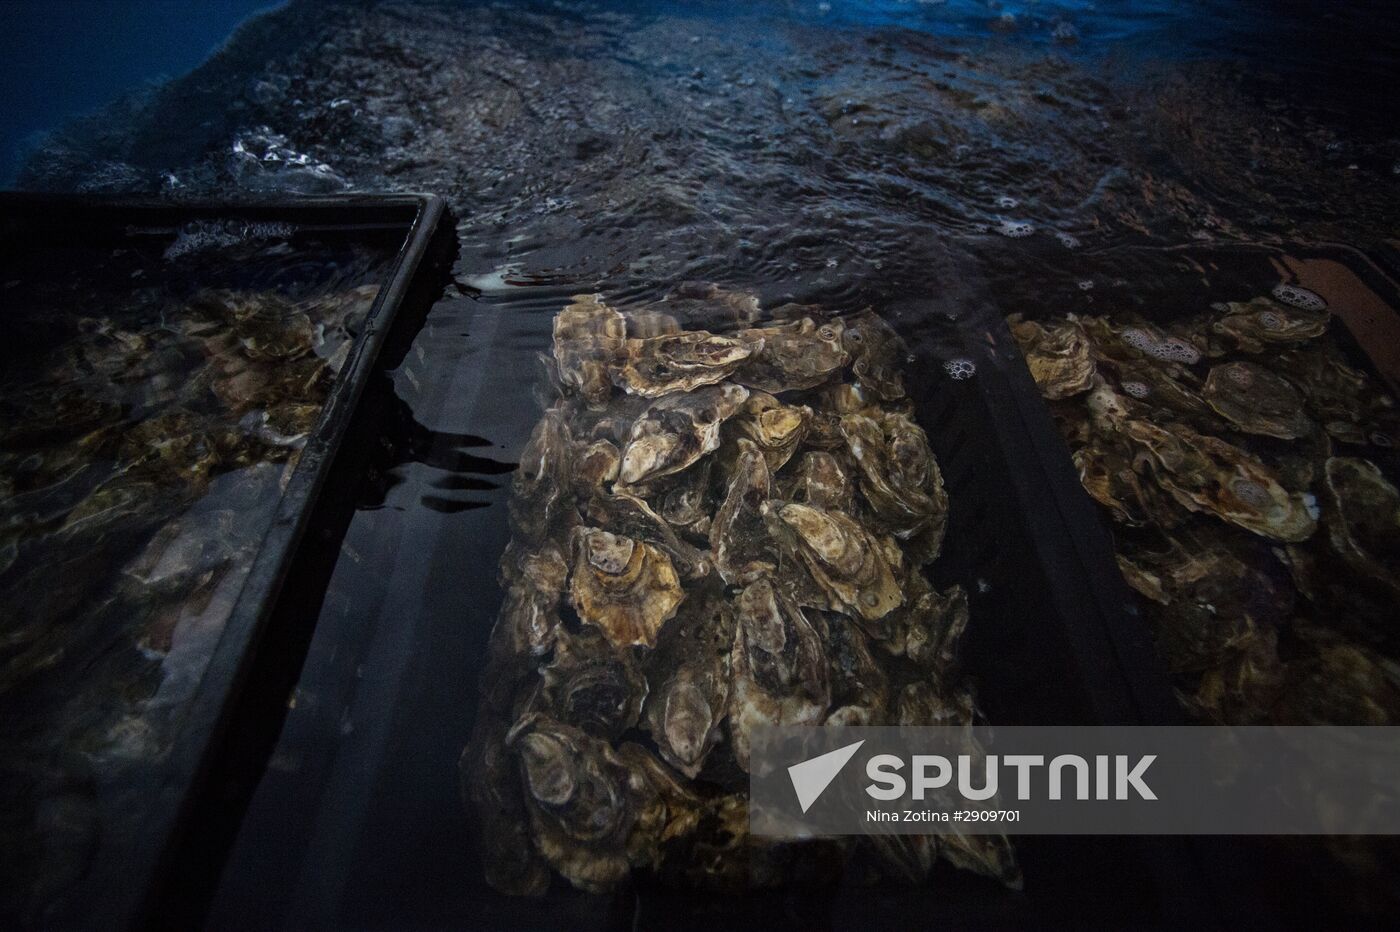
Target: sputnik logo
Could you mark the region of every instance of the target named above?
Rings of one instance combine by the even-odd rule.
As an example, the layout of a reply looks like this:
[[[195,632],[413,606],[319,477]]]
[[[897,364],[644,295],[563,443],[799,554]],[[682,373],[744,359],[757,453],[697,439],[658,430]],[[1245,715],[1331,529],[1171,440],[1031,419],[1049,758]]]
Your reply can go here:
[[[862,740],[791,766],[788,771],[803,813],[807,812],[863,744]]]

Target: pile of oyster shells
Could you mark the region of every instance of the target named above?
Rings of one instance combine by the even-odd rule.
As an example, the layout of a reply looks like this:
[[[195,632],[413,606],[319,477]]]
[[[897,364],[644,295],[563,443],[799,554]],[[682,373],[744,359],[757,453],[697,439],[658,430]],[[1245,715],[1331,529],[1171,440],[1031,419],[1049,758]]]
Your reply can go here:
[[[623,314],[594,295],[579,295],[554,319],[550,397],[523,453],[511,500],[512,539],[499,566],[504,602],[493,630],[474,735],[462,758],[463,791],[478,818],[486,880],[508,894],[541,894],[557,873],[584,891],[608,891],[637,873],[684,888],[738,889],[833,877],[857,863],[863,876],[923,879],[938,857],[1016,886],[1020,875],[1004,837],[912,836],[777,845],[748,835],[747,790],[751,735],[762,725],[970,724],[977,713],[956,669],[956,644],[969,619],[963,590],[935,591],[922,570],[938,556],[945,528],[948,499],[927,436],[914,421],[898,368],[906,352],[893,329],[871,310],[844,319],[794,304],[773,310],[761,327],[756,298],[711,287],[681,293],[657,307]],[[680,328],[681,314],[725,323],[733,335]]]
[[[1280,286],[1272,295],[1212,307],[1211,311],[1161,327],[1129,316],[1079,317],[1073,314],[1037,321],[1011,317],[1012,331],[1069,444],[1084,487],[1112,518],[1119,567],[1140,596],[1185,705],[1198,717],[1223,723],[1384,724],[1400,723],[1400,496],[1394,484],[1400,409],[1372,377],[1348,364],[1329,328],[1330,315],[1320,297],[1295,286]]]

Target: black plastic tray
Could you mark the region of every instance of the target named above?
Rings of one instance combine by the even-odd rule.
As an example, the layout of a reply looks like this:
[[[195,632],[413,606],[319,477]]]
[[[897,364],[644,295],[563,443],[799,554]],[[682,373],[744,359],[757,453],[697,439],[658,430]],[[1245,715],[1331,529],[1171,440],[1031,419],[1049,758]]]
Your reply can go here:
[[[350,539],[366,560],[386,559],[381,575],[413,579],[413,590],[355,570],[357,556],[342,554],[298,689],[318,706],[293,710],[244,821],[208,918],[212,927],[272,926],[615,928],[857,928],[1066,923],[1173,926],[1199,921],[1213,910],[1190,854],[1180,839],[1026,837],[1016,843],[1027,876],[1024,893],[944,867],[925,887],[843,888],[722,898],[682,895],[643,886],[606,898],[555,888],[543,901],[505,898],[486,887],[469,841],[473,827],[457,796],[455,758],[471,729],[476,699],[475,675],[499,601],[493,575],[507,537],[508,482],[479,485],[474,508],[446,519],[431,510],[388,517],[381,511],[361,513]],[[1085,532],[1097,525],[1057,434],[1007,330],[961,332],[959,352],[977,362],[978,374],[963,382],[945,376],[926,326],[946,316],[947,304],[922,303],[880,308],[898,328],[911,324],[911,391],[945,475],[952,507],[945,553],[931,568],[938,584],[962,583],[973,603],[963,662],[992,724],[1179,722],[1179,712],[1143,627],[1114,626],[1127,594],[1105,541]],[[463,366],[438,342],[405,390],[438,429],[478,437],[499,461],[513,460],[538,413],[523,397],[535,373],[518,365],[547,344],[550,318],[579,287],[522,289],[518,296],[449,299],[434,310],[432,319],[470,333],[471,366]],[[400,572],[406,553],[414,554],[414,573]],[[387,546],[377,525],[400,535]]]
[[[297,552],[326,487],[331,468],[355,418],[357,407],[371,377],[401,353],[442,284],[437,275],[449,253],[452,235],[441,199],[426,194],[354,195],[241,202],[182,202],[19,193],[0,193],[0,249],[17,240],[121,244],[147,237],[169,237],[193,220],[288,224],[299,233],[387,237],[400,244],[343,369],[332,386],[316,426],[283,493],[243,587],[173,741],[170,752],[132,797],[141,800],[140,811],[124,814],[137,829],[129,839],[100,844],[87,875],[62,900],[51,920],[66,926],[110,928],[142,923],[162,874],[168,871],[177,837],[193,829],[183,823],[230,737],[231,712],[248,686],[266,689],[266,683],[249,684],[249,672],[285,589],[294,591],[307,584],[297,569]]]
[[[1065,260],[1062,254],[1048,255],[1043,270],[1022,257],[1003,253],[997,259],[1015,263],[1020,275],[1006,277],[1022,284],[998,293],[999,313],[1019,312],[1033,320],[1073,311],[1090,314],[1132,310],[1162,325],[1178,316],[1205,310],[1212,301],[1247,299],[1265,293],[1285,275],[1286,259],[1337,263],[1390,309],[1361,316],[1375,340],[1400,329],[1400,285],[1386,273],[1394,254],[1373,257],[1347,245],[1316,243],[1267,246],[1240,244],[1188,244],[1173,250],[1126,247]],[[1184,713],[1162,672],[1137,595],[1129,590],[1116,567],[1112,521],[1080,486],[1067,444],[1052,421],[1008,328],[1000,318],[987,326],[980,341],[1005,347],[1006,373],[1015,386],[1016,404],[1026,412],[1028,439],[1038,447],[1038,459],[1053,476],[1048,486],[1056,491],[1072,546],[1093,583],[1080,594],[1094,603],[1091,613],[1104,622],[1105,642],[1112,644],[1129,693],[1142,702],[1143,722],[1171,724],[1184,723]],[[1291,926],[1347,919],[1373,923],[1394,905],[1364,906],[1347,891],[1348,876],[1335,860],[1323,854],[1318,839],[1236,838],[1217,836],[1187,840],[1187,860],[1198,865],[1204,884],[1185,895],[1209,897],[1212,921],[1221,925]],[[1385,367],[1376,354],[1395,348],[1369,344],[1346,318],[1335,320],[1329,331],[1351,364],[1379,378],[1396,393],[1398,373]],[[1094,280],[1099,298],[1085,307],[1079,281]],[[1162,277],[1160,265],[1167,251],[1179,262],[1177,274]],[[1400,466],[1400,457],[1390,456],[1382,468]],[[1102,285],[1124,290],[1102,296]]]

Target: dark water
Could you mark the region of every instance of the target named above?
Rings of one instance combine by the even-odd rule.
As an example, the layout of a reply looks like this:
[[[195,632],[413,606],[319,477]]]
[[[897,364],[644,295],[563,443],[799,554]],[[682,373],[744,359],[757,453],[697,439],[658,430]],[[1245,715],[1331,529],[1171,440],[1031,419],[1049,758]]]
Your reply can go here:
[[[173,196],[427,189],[453,204],[460,245],[454,280],[391,381],[398,411],[345,540],[288,721],[234,850],[213,914],[216,926],[554,923],[582,928],[656,923],[667,905],[557,891],[542,903],[509,902],[485,889],[455,785],[456,757],[471,727],[476,674],[496,603],[495,562],[505,543],[509,475],[539,411],[530,395],[553,316],[577,291],[599,291],[621,308],[640,307],[697,278],[755,292],[766,306],[797,299],[845,312],[869,304],[891,315],[923,367],[964,356],[981,323],[1021,309],[1109,310],[1155,300],[1201,302],[1250,297],[1211,289],[1267,290],[1280,266],[1261,259],[1215,281],[1181,251],[1263,246],[1282,256],[1296,243],[1345,242],[1382,253],[1400,215],[1400,145],[1392,97],[1400,13],[1388,4],[1204,3],[869,3],[721,5],[399,3],[378,5],[299,3],[250,24],[207,64],[150,97],[57,132],[20,173],[25,187],[94,191],[147,190]],[[901,913],[898,898],[852,893],[828,902],[775,901],[753,915],[837,925]],[[985,891],[989,921],[1012,907]],[[900,320],[897,304],[923,298],[919,314]],[[983,346],[978,365],[997,366],[998,353]]]

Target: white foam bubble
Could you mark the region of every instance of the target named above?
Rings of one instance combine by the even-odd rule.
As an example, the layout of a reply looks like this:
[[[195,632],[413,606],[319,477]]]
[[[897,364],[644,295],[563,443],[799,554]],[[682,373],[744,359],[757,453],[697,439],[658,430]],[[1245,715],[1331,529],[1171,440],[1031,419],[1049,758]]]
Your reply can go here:
[[[1147,397],[1150,393],[1150,389],[1148,385],[1140,381],[1130,380],[1122,383],[1122,388],[1125,393],[1136,399],[1142,399]]]
[[[1258,316],[1258,321],[1265,329],[1272,330],[1276,330],[1282,327],[1283,321],[1281,317],[1276,313],[1272,311],[1263,311]]]
[[[1033,225],[1027,222],[1019,221],[1003,220],[996,226],[996,232],[1010,238],[1023,238],[1031,235],[1034,231]]]
[[[1019,201],[1014,197],[1007,195],[1002,195],[996,199],[996,204],[999,208],[1006,209],[1014,209],[1019,205]]]
[[[1274,299],[1291,306],[1310,311],[1322,311],[1327,309],[1327,303],[1321,296],[1300,286],[1280,282],[1271,292]]]
[[[942,364],[947,375],[955,380],[965,380],[972,377],[975,373],[976,369],[975,363],[969,359],[961,357],[947,360]]]
[[[1080,240],[1073,235],[1065,232],[1057,232],[1055,236],[1058,242],[1066,248],[1071,249],[1078,248],[1081,244]]]

